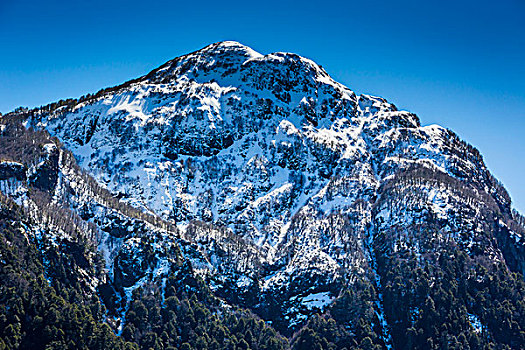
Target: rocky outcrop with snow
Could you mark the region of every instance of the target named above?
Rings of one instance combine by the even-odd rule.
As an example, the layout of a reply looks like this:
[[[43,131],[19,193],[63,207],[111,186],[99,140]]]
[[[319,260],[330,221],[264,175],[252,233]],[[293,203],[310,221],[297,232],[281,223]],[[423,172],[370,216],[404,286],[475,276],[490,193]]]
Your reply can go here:
[[[231,301],[263,310],[267,294],[278,299],[281,308],[277,313],[288,327],[300,324],[310,313],[324,309],[337,296],[342,286],[364,276],[375,282],[377,259],[407,248],[423,259],[434,259],[440,245],[452,241],[470,254],[481,254],[486,260],[507,261],[511,269],[524,272],[524,245],[523,228],[514,221],[509,196],[487,169],[478,151],[458,138],[453,132],[437,125],[421,126],[418,117],[377,96],[359,95],[332,79],[320,65],[294,54],[280,52],[264,55],[235,42],[220,42],[171,61],[140,78],[78,102],[51,110],[32,111],[26,125],[45,129],[71,150],[81,167],[118,198],[141,211],[157,215],[179,227],[181,251],[216,292]],[[125,239],[131,232],[110,233],[119,244],[103,244],[110,267],[118,269],[112,276],[121,287],[129,288],[149,271],[164,271],[157,255],[144,252],[141,238]],[[92,221],[112,232],[111,221],[104,224],[100,209],[88,210]],[[0,165],[3,172],[16,172],[16,166]]]

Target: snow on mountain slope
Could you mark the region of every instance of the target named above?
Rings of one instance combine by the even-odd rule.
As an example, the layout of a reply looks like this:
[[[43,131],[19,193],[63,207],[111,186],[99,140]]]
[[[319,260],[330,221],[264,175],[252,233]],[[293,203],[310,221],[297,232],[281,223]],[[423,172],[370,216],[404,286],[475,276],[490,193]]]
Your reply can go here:
[[[254,287],[283,296],[283,315],[297,309],[298,299],[307,304],[315,299],[321,308],[335,296],[341,282],[368,273],[375,257],[371,250],[375,237],[395,227],[412,227],[417,220],[457,218],[443,230],[468,247],[470,225],[479,218],[492,223],[497,211],[506,224],[511,220],[510,199],[499,183],[490,175],[477,150],[463,142],[452,132],[439,126],[421,126],[417,115],[399,110],[383,98],[356,94],[330,77],[322,68],[312,61],[290,53],[260,54],[236,42],[220,42],[168,62],[145,76],[75,104],[47,112],[43,110],[32,114],[28,125],[45,128],[71,150],[81,166],[94,176],[97,181],[135,207],[154,213],[178,224],[186,239],[198,245],[201,256],[193,260],[198,270],[211,278],[218,291],[231,281],[242,292]],[[440,181],[406,185],[415,187],[420,195],[404,197],[393,184],[400,181],[397,174],[424,169],[440,176]],[[471,197],[452,191],[450,183],[472,193]],[[501,252],[493,245],[492,259],[502,259]],[[302,317],[292,315],[287,319],[292,324]],[[459,215],[470,207],[469,217]],[[305,306],[302,312],[308,313],[313,308]]]

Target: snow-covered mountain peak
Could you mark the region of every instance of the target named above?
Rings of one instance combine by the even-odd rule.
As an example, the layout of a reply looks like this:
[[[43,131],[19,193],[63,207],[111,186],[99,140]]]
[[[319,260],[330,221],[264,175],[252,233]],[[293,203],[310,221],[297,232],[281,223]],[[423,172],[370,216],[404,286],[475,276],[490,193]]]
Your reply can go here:
[[[145,76],[77,101],[53,105],[26,113],[26,125],[45,129],[64,143],[89,175],[72,176],[59,152],[43,144],[42,160],[29,170],[28,183],[71,196],[74,209],[105,232],[98,243],[107,261],[115,286],[124,287],[127,297],[150,276],[161,276],[169,270],[166,248],[175,243],[196,273],[206,276],[211,288],[237,303],[246,296],[246,306],[257,308],[264,314],[267,304],[278,309],[269,317],[285,328],[300,325],[313,310],[310,305],[315,298],[321,310],[337,296],[343,287],[373,275],[372,271],[400,252],[402,258],[435,259],[445,245],[459,247],[470,255],[481,254],[486,263],[501,261],[503,254],[525,251],[522,229],[513,219],[508,194],[487,170],[478,151],[449,130],[436,125],[422,126],[417,115],[399,109],[382,97],[359,95],[330,77],[324,69],[311,60],[289,53],[260,54],[236,42],[219,42],[170,61]],[[16,185],[26,172],[22,163],[6,163],[0,171],[0,177],[12,179],[7,188],[14,193],[24,193]],[[141,217],[140,212],[147,212],[154,227],[127,224]],[[525,271],[525,260],[517,258],[509,262],[516,271]],[[78,185],[81,181],[96,189],[86,193]],[[154,243],[156,253],[146,251],[147,242]],[[94,205],[89,193],[98,194]]]
[[[510,205],[497,183],[493,181],[477,151],[463,143],[451,131],[435,126],[421,127],[417,115],[396,108],[384,98],[367,95],[356,96],[350,89],[334,81],[322,68],[312,61],[290,53],[260,54],[236,42],[221,42],[173,60],[144,77],[92,99],[61,110],[35,114],[29,124],[44,127],[53,135],[58,136],[75,155],[81,165],[94,175],[96,179],[134,206],[156,213],[185,227],[195,219],[225,227],[255,246],[262,261],[290,264],[323,250],[323,239],[313,223],[332,215],[355,213],[363,228],[370,223],[372,210],[382,188],[397,174],[421,168],[431,170],[455,179],[470,181],[510,213]],[[290,252],[290,241],[304,239],[308,251],[294,259],[282,261]],[[332,256],[325,266],[335,267]]]
[[[259,90],[270,89],[279,100],[288,97],[280,93],[280,89],[289,90],[295,87],[299,91],[311,87],[316,91],[319,87],[327,85],[341,92],[342,96],[346,98],[355,99],[353,92],[333,80],[324,69],[311,60],[291,53],[277,52],[263,55],[242,44],[231,41],[225,41],[212,44],[192,53],[174,59],[154,70],[144,77],[137,79],[138,82],[154,84],[175,84],[186,83],[211,84],[215,83],[221,86],[231,86]],[[262,86],[262,82],[268,85]]]
[[[261,54],[246,46],[234,41],[223,41],[214,43],[194,52],[181,56],[169,61],[157,69],[154,70],[145,77],[145,80],[152,83],[169,83],[170,79],[175,80],[180,79],[182,75],[189,79],[196,79],[200,76],[203,83],[202,75],[211,80],[221,75],[230,74],[238,70],[243,63],[251,59],[262,57]],[[208,75],[212,70],[216,77]]]
[[[236,41],[231,41],[223,41],[211,44],[198,51],[198,52],[203,53],[211,53],[218,54],[228,52],[230,55],[234,53],[240,55],[250,58],[261,57],[262,55],[251,48]]]
[[[316,193],[327,193],[325,186],[332,186],[332,176],[352,176],[357,172],[372,190],[382,178],[413,164],[430,164],[447,172],[453,158],[440,147],[448,136],[443,132],[421,128],[419,120],[414,114],[399,110],[383,98],[366,95],[356,96],[350,89],[335,81],[315,62],[294,54],[280,52],[262,55],[237,42],[223,41],[170,61],[147,75],[93,99],[75,105],[67,111],[41,113],[31,122],[45,127],[53,134],[59,136],[76,155],[80,162],[113,190],[121,193],[136,205],[150,208],[160,214],[178,221],[197,219],[225,224],[233,229],[242,222],[249,220],[255,231],[280,230],[302,206],[307,204]],[[288,204],[285,211],[267,212],[267,203],[281,198]],[[254,168],[249,165],[253,157],[266,160]],[[337,207],[326,202],[322,211],[328,213]],[[482,163],[468,167],[485,169]],[[306,180],[295,178],[299,171]]]

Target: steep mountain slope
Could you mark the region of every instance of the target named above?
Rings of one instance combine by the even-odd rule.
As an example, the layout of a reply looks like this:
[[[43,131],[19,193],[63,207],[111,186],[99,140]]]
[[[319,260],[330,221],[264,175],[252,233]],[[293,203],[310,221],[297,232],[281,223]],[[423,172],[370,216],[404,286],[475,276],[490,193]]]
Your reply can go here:
[[[191,250],[187,242],[181,242],[176,228],[154,216],[143,213],[119,201],[79,168],[70,152],[64,150],[60,142],[45,132],[24,128],[16,116],[4,118],[0,141],[0,233],[0,309],[2,313],[0,320],[0,349],[79,349],[122,349],[186,347],[192,345],[202,348],[218,348],[219,343],[234,347],[246,343],[244,336],[247,329],[259,339],[247,339],[251,346],[284,349],[288,342],[250,312],[223,304],[193,271],[190,263],[181,256],[180,246]],[[171,334],[158,340],[167,330]]]
[[[458,138],[453,132],[435,125],[422,127],[416,115],[398,109],[382,98],[357,94],[335,81],[316,63],[291,53],[260,54],[236,42],[221,42],[170,61],[143,77],[77,100],[68,100],[30,111],[21,111],[2,117],[4,137],[19,120],[28,128],[42,129],[57,137],[72,154],[62,150],[52,159],[53,146],[46,146],[48,160],[30,165],[1,162],[0,174],[13,183],[8,194],[24,205],[23,168],[39,169],[52,162],[59,171],[28,171],[43,176],[44,180],[28,180],[32,187],[47,188],[55,203],[64,203],[100,234],[93,239],[106,259],[107,282],[97,282],[106,306],[111,304],[122,331],[134,292],[151,283],[162,288],[182,259],[191,265],[191,273],[203,278],[216,296],[227,304],[250,308],[283,334],[293,337],[292,346],[346,347],[391,346],[398,348],[458,346],[482,347],[491,343],[514,347],[525,344],[523,275],[525,271],[525,231],[522,217],[512,210],[509,195],[487,169],[478,151]],[[504,303],[510,315],[492,312]],[[456,313],[442,308],[456,304]]]

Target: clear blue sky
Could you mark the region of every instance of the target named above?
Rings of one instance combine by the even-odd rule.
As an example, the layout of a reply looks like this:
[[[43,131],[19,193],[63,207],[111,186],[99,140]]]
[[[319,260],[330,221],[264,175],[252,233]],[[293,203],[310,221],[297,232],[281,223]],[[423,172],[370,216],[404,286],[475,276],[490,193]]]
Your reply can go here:
[[[333,77],[358,93],[369,93],[383,96],[400,107],[417,113],[424,124],[437,123],[454,130],[464,139],[480,149],[489,167],[510,192],[515,206],[525,214],[525,0],[477,1],[364,1],[322,1],[318,2],[266,1],[100,1],[44,1],[0,0],[0,112],[7,112],[20,105],[31,107],[68,97],[75,97],[140,76],[170,59],[221,40],[236,40],[262,53],[281,51],[294,52],[312,59],[323,66]]]

